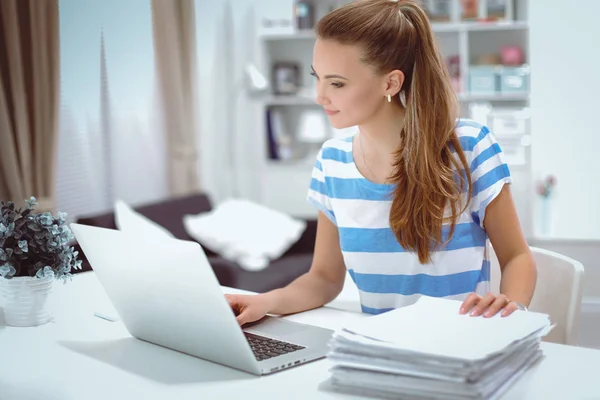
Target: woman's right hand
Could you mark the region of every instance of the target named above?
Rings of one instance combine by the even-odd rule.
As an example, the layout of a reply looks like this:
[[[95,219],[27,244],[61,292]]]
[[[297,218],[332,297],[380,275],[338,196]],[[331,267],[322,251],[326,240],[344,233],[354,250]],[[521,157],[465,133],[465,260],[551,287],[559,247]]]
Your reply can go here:
[[[250,295],[224,294],[230,306],[236,315],[236,319],[240,326],[247,323],[257,321],[269,313],[272,308],[272,303],[271,296],[265,292],[264,294]]]

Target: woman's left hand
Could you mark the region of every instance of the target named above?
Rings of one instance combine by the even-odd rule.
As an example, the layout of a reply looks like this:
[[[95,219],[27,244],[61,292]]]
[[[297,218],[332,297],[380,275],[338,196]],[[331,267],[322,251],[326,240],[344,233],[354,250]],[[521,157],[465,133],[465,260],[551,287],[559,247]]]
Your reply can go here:
[[[504,317],[509,315],[519,308],[517,303],[510,301],[506,295],[502,294],[487,293],[484,297],[475,293],[471,293],[464,301],[460,309],[460,314],[465,314],[470,312],[470,316],[477,316],[482,315],[485,317],[491,317],[495,315],[501,310],[501,316]]]

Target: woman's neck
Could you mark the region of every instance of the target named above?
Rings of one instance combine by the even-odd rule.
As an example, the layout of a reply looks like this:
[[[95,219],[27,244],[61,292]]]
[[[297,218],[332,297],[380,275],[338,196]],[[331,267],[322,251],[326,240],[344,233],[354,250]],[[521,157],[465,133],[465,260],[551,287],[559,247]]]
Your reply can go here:
[[[401,138],[400,134],[404,123],[404,119],[405,111],[398,106],[390,104],[388,107],[386,103],[386,106],[368,122],[359,125],[360,135],[362,135],[365,148],[365,153],[373,157],[383,157],[387,160],[392,160],[392,156],[401,144]]]

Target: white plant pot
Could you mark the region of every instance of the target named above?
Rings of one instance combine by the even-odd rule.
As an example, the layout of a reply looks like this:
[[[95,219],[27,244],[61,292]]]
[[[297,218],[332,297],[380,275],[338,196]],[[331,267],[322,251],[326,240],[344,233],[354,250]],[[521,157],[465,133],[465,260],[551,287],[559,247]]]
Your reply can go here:
[[[7,325],[21,327],[42,325],[49,322],[51,318],[47,303],[48,297],[51,292],[54,280],[53,274],[44,278],[24,277],[16,277],[11,279],[7,279],[0,277],[0,304],[3,306],[5,319]]]

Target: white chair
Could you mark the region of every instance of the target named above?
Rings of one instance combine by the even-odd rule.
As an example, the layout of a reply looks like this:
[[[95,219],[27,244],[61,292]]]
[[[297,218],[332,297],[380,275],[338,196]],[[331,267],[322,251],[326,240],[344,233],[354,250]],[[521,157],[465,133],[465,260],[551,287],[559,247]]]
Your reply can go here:
[[[538,273],[536,286],[529,310],[542,313],[548,314],[552,322],[556,324],[553,330],[545,337],[543,341],[571,345],[577,345],[578,341],[579,325],[582,299],[584,267],[581,263],[563,255],[540,248],[530,247],[532,254],[537,266]],[[500,269],[498,260],[492,248],[490,253],[491,269],[490,290],[495,293],[499,293],[500,277]]]

